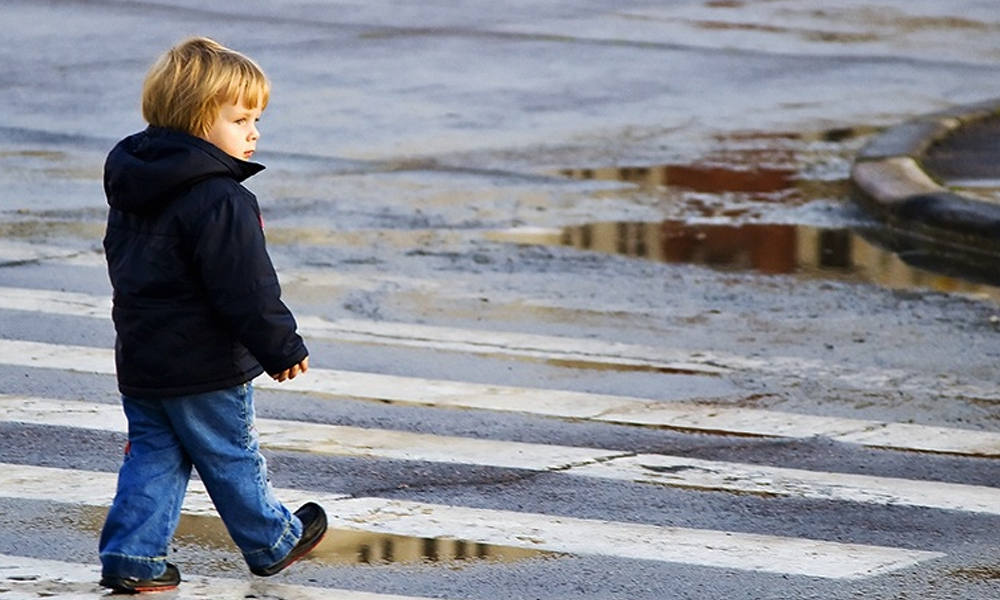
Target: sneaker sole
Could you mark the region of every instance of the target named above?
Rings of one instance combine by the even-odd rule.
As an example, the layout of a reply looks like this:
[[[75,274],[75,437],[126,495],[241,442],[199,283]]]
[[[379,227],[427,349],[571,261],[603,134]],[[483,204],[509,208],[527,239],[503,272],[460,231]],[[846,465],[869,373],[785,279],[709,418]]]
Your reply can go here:
[[[263,569],[251,571],[253,574],[264,577],[267,577],[275,575],[283,571],[303,558],[319,545],[326,535],[326,530],[315,542],[306,547],[287,563],[280,568],[272,571]]]
[[[112,594],[131,594],[148,593],[163,592],[175,590],[179,587],[179,584],[175,584],[163,586],[155,586],[125,587],[118,585],[106,583],[102,581],[100,584],[103,587],[110,589]]]

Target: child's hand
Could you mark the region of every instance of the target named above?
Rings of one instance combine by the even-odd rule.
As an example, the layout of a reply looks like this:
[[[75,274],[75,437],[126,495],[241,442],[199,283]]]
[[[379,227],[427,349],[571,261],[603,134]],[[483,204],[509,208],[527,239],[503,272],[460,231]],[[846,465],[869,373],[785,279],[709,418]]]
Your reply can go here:
[[[300,374],[306,373],[308,369],[308,356],[299,363],[282,372],[270,376],[278,382],[282,382],[293,379]]]

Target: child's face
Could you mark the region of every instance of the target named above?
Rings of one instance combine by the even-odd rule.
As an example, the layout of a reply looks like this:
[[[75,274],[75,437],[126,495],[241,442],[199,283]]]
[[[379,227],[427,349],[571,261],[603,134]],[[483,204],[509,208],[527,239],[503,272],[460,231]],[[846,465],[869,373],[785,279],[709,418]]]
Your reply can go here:
[[[259,137],[259,132],[256,126],[262,112],[261,108],[245,108],[241,98],[231,104],[224,104],[204,139],[212,143],[232,157],[242,160],[250,160],[256,149],[256,143]]]

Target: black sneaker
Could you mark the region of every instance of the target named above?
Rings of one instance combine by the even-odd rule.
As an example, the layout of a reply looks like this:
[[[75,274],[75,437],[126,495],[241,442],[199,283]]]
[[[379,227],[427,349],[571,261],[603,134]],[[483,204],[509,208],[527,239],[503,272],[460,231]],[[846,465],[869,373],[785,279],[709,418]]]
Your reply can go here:
[[[327,530],[327,517],[322,507],[315,503],[311,502],[305,504],[293,513],[302,521],[303,532],[299,541],[285,558],[268,567],[251,569],[252,574],[260,576],[270,576],[278,573],[308,553],[320,543]]]
[[[123,594],[136,594],[144,592],[156,592],[176,589],[181,581],[179,570],[174,564],[167,563],[165,573],[153,579],[140,579],[128,577],[103,576],[99,583],[103,587],[110,588],[114,593]]]

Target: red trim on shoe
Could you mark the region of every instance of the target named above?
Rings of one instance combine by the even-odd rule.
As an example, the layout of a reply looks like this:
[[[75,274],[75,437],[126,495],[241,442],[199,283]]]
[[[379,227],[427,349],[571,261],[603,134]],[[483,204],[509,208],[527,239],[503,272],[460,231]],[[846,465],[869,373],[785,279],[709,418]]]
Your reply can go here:
[[[134,594],[170,591],[177,589],[182,580],[179,571],[175,565],[167,562],[167,569],[163,574],[156,578],[146,580],[124,577],[102,577],[99,585],[111,589],[113,594]]]
[[[180,584],[171,584],[173,585],[161,586],[139,587],[133,588],[135,593],[149,593],[162,592],[174,590],[178,588]]]

